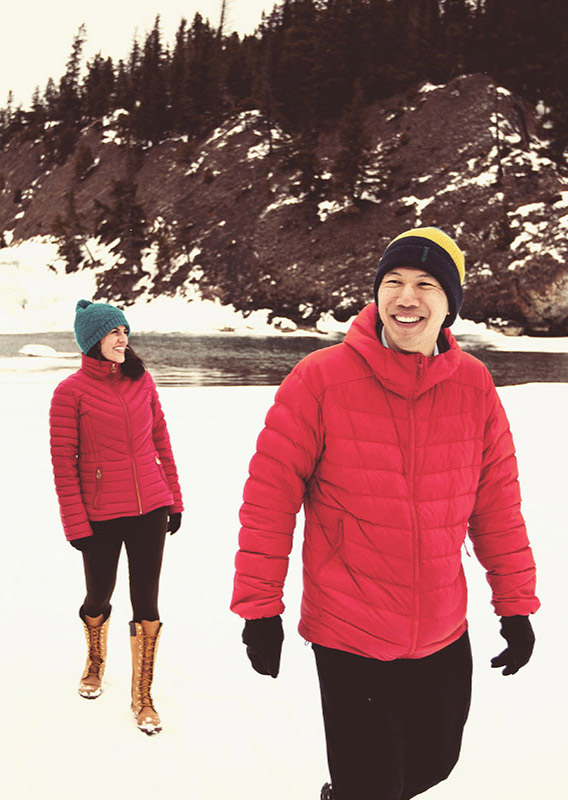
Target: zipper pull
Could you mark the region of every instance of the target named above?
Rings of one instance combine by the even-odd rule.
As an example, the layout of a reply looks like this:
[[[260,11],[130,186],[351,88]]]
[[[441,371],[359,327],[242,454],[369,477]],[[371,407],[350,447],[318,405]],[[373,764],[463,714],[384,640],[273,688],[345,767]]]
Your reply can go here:
[[[111,372],[114,373],[116,372],[116,364],[117,363],[113,362],[111,364]]]
[[[97,468],[96,473],[96,479],[99,480],[102,478],[102,473],[100,469],[101,468]]]

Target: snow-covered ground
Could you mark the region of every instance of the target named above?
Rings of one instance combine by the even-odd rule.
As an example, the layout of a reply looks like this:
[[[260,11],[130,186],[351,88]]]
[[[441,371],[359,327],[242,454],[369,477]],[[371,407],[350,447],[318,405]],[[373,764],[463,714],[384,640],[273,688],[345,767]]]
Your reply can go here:
[[[17,374],[0,373],[0,434],[3,447],[0,605],[1,609],[0,712],[2,721],[0,795],[11,800],[150,798],[221,800],[316,800],[327,773],[319,697],[312,653],[296,633],[300,595],[300,522],[286,590],[285,639],[281,672],[277,680],[255,674],[249,665],[240,638],[242,622],[228,611],[237,538],[237,514],[248,462],[275,387],[201,388],[162,388],[161,393],[177,458],[187,507],[180,532],[168,538],[162,579],[161,614],[164,624],[153,694],[165,729],[152,739],[136,730],[129,708],[129,602],[124,558],[113,603],[104,694],[95,701],[84,701],[75,690],[84,662],[84,640],[77,613],[84,589],[80,554],[65,542],[60,526],[48,452],[47,410],[57,377],[48,372]],[[564,668],[567,660],[565,578],[568,551],[565,515],[568,384],[531,384],[500,389],[518,445],[526,517],[539,570],[539,591],[543,606],[533,620],[538,640],[532,662],[516,676],[506,677],[489,667],[489,658],[504,649],[483,574],[475,559],[463,554],[470,582],[470,622],[475,661],[474,699],[460,763],[448,781],[426,794],[434,800],[509,800],[563,800],[566,796],[564,761],[566,752],[568,707]]]
[[[130,612],[124,559],[113,601],[105,691],[97,701],[84,701],[75,690],[84,662],[84,640],[77,612],[84,593],[81,556],[65,542],[60,525],[49,460],[47,418],[51,393],[65,373],[51,371],[50,358],[37,354],[0,362],[0,440],[3,444],[0,615],[1,654],[0,661],[0,796],[12,800],[92,800],[121,798],[182,800],[316,800],[327,773],[318,689],[312,653],[296,633],[301,587],[300,555],[301,519],[286,591],[285,640],[281,673],[277,681],[253,673],[240,640],[242,622],[228,611],[238,530],[237,514],[249,459],[275,387],[162,388],[160,392],[168,419],[187,506],[181,530],[168,540],[162,579],[161,614],[164,624],[153,694],[165,727],[160,735],[149,739],[136,730],[129,708],[130,662],[128,624]],[[543,605],[534,621],[538,641],[532,661],[519,675],[506,678],[489,667],[489,658],[503,649],[483,572],[474,558],[463,555],[470,582],[470,624],[476,666],[473,705],[459,765],[447,782],[427,793],[434,800],[563,800],[568,708],[564,667],[567,659],[565,577],[568,554],[565,513],[568,385],[545,383],[500,389],[516,437],[527,521],[539,569],[539,592]],[[63,274],[51,242],[37,241],[0,249],[0,333],[71,330],[76,299],[93,296],[93,273]],[[224,328],[274,334],[261,312],[246,320],[233,309],[179,297],[138,304],[126,312],[134,330],[213,332]],[[568,352],[568,341],[504,337],[472,323],[457,321],[453,332],[472,334],[500,348]],[[56,367],[74,369],[75,360],[59,356]],[[58,271],[45,269],[52,259]]]

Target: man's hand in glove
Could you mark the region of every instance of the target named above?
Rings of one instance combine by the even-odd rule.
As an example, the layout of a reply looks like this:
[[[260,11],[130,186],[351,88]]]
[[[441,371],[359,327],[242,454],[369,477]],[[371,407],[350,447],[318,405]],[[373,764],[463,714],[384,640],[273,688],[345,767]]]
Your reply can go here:
[[[521,668],[527,664],[531,657],[535,641],[535,636],[528,616],[517,615],[509,617],[501,617],[501,626],[500,633],[506,639],[508,646],[502,653],[491,659],[491,667],[504,667],[503,675],[515,674]]]
[[[247,655],[253,667],[258,673],[276,678],[279,672],[282,644],[284,636],[280,615],[274,617],[247,620],[242,634],[242,639],[246,646]]]

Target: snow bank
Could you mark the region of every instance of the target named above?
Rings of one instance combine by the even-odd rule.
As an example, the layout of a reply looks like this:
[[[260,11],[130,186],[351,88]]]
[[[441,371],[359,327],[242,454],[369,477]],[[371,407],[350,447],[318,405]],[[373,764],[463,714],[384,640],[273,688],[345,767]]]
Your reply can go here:
[[[75,304],[81,298],[91,299],[96,289],[95,280],[96,270],[85,269],[75,273],[67,274],[58,256],[56,242],[47,238],[38,238],[0,249],[0,333],[26,333],[70,330],[73,324]],[[278,318],[268,323],[269,309],[262,309],[245,316],[231,305],[224,306],[218,301],[202,300],[196,292],[172,297],[142,298],[125,309],[133,330],[139,332],[168,332],[215,333],[221,331],[268,335],[282,333],[304,335],[292,321]],[[330,314],[326,316],[322,321],[321,333],[345,332],[345,324],[334,321]],[[97,259],[110,258],[108,250],[92,243],[89,247]]]
[[[57,247],[52,239],[38,238],[0,249],[0,333],[32,333],[72,330],[76,301],[83,297],[91,299],[95,291],[95,271],[88,270],[67,274],[57,255]],[[222,306],[218,301],[202,300],[196,292],[185,296],[141,298],[125,310],[134,332],[177,332],[202,333],[235,332],[240,334],[283,335],[306,335],[290,320],[279,318],[268,322],[269,310],[261,309],[245,317],[231,305]],[[502,350],[528,350],[542,352],[568,352],[568,337],[550,338],[512,337],[490,330],[485,325],[458,318],[452,329],[454,334],[479,336],[485,345]],[[326,313],[318,323],[316,332],[323,334],[345,334],[352,320],[342,323],[336,321],[331,313]],[[92,243],[90,247],[96,258],[104,260],[107,250]],[[197,270],[199,250],[194,253]]]

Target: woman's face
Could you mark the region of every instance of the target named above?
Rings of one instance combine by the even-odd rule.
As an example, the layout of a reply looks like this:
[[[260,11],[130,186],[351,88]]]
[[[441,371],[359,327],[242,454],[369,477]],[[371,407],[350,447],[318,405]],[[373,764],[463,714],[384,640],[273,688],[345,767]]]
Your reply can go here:
[[[102,338],[100,342],[102,356],[110,361],[121,363],[125,362],[125,353],[128,342],[127,330],[125,326],[121,325],[113,329]]]

